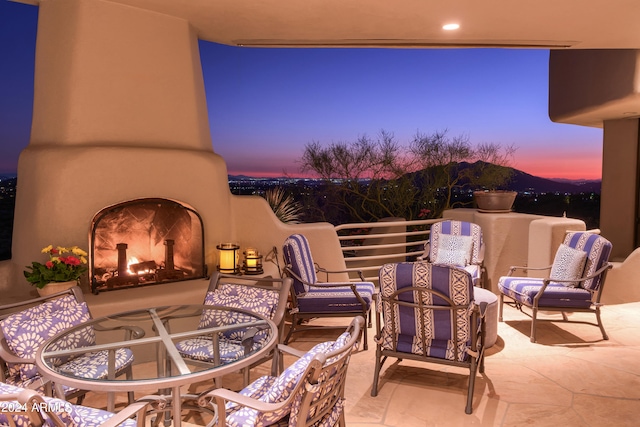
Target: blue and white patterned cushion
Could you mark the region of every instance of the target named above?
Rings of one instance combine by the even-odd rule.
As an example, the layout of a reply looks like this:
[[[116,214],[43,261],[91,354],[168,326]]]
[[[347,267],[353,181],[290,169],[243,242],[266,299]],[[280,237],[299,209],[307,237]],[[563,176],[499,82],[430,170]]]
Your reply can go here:
[[[272,319],[275,314],[279,300],[279,291],[275,289],[267,289],[237,284],[223,284],[214,291],[207,292],[203,305],[215,305],[233,308],[244,309]],[[255,321],[255,316],[230,310],[208,310],[203,312],[198,329]],[[221,333],[226,338],[236,341],[241,341],[247,329],[235,329]],[[256,335],[255,341],[260,341],[266,337],[266,333],[262,332]]]
[[[590,279],[586,280],[575,287],[571,287],[552,282],[547,287],[538,302],[538,307],[555,307],[588,308],[592,305],[592,295],[590,291],[596,291],[600,285],[602,278],[602,274]],[[612,245],[608,240],[596,234],[585,232],[572,232],[567,234],[563,243],[567,246],[587,253],[585,266],[582,275],[586,277],[592,275],[607,263],[611,252]],[[498,289],[507,296],[528,306],[533,306],[533,300],[543,285],[543,279],[538,278],[503,276],[498,280]]]
[[[97,427],[115,415],[113,413],[98,409],[75,405],[63,400],[55,398],[44,397],[48,409],[52,409],[59,416],[66,426],[73,427]],[[0,414],[0,426],[9,426],[7,418],[9,415],[18,427],[27,427],[31,425],[26,415],[10,414],[4,412]],[[0,382],[0,394],[17,394],[25,389],[14,386]],[[54,421],[48,417],[46,413],[41,412],[44,419],[44,426],[55,427]],[[118,425],[121,427],[135,427],[137,424],[135,420],[128,420]]]
[[[313,287],[306,293],[298,297],[298,307],[301,312],[312,313],[335,312],[345,311],[350,312],[362,310],[362,305],[349,286],[340,287],[322,288],[319,283],[317,287]],[[375,288],[374,284],[369,282],[354,282],[356,290],[365,302],[367,311],[372,303]]]
[[[601,236],[596,234],[585,232],[572,232],[567,234],[563,243],[573,248],[582,250],[588,254],[584,271],[584,277],[591,276],[608,262],[612,249],[612,245],[608,240]],[[594,291],[598,290],[602,279],[602,274],[587,280],[580,284],[582,288]]]
[[[180,354],[191,359],[214,363],[214,351],[211,337],[201,336],[184,340],[176,343],[176,347]],[[225,364],[230,363],[238,359],[244,355],[245,351],[244,347],[241,342],[224,339],[219,340],[220,363]],[[253,349],[259,348],[259,344],[254,344]]]
[[[65,295],[65,296],[57,298],[37,306],[32,307],[29,311],[33,317],[37,317],[48,312],[62,309],[77,304],[76,298],[72,295]],[[22,379],[20,375],[20,368],[22,364],[7,363],[8,371],[6,381],[17,386],[27,386],[33,382],[33,378]],[[3,322],[0,322],[0,329],[4,329],[2,327]],[[5,339],[9,339],[6,336]]]
[[[93,379],[105,379],[108,375],[108,349],[103,351],[93,352],[80,355],[57,367],[60,372],[71,372],[77,377]],[[134,357],[132,351],[128,348],[120,348],[115,351],[115,375],[118,376],[133,362]]]
[[[571,287],[552,282],[548,286],[538,302],[540,307],[562,307],[587,308],[591,306],[592,302],[592,296],[590,292],[580,287]],[[536,278],[509,276],[504,276],[499,279],[498,288],[500,292],[516,301],[520,302],[528,306],[533,306],[533,300],[543,285],[543,279]]]
[[[305,391],[312,394],[311,402],[315,402],[323,396],[327,396],[340,381],[335,375],[338,370],[337,364],[333,369],[325,370],[318,379],[318,383],[312,386],[304,385],[307,390],[299,389],[297,394],[294,398],[292,404],[288,423],[289,427],[294,427],[298,425],[299,411],[303,396]],[[337,425],[339,419],[344,409],[344,403],[345,399],[341,397],[333,408],[318,421],[314,425],[314,427],[331,427]],[[329,353],[343,349],[352,336],[349,332],[343,332],[336,340],[328,351]],[[336,363],[342,357],[350,357],[350,352],[347,355],[343,352],[326,360],[325,366]],[[309,418],[315,417],[315,411],[310,408]],[[327,409],[320,401],[320,410]],[[357,340],[350,351],[354,350],[358,345]],[[343,362],[348,364],[348,359]],[[346,374],[345,370],[342,374]]]
[[[575,249],[562,243],[556,253],[555,258],[550,273],[550,278],[558,280],[575,280],[583,277],[583,273],[586,261],[587,253],[579,249]],[[576,282],[569,283],[562,283],[566,286],[576,287],[579,284]]]
[[[207,292],[203,305],[217,305],[232,308],[245,309],[272,319],[276,312],[279,299],[279,291],[238,284],[221,284],[216,290]],[[220,333],[219,347],[221,363],[229,363],[241,357],[245,351],[242,341],[248,328],[241,328]],[[214,354],[211,336],[199,336],[176,343],[176,347],[183,356],[212,363],[214,362]],[[199,325],[199,329],[255,321],[255,316],[230,310],[208,310],[203,312]],[[254,336],[252,350],[259,349],[268,338],[268,331],[258,331]]]
[[[285,241],[283,247],[283,254],[285,262],[291,268],[294,273],[308,283],[315,284],[318,280],[316,275],[315,266],[308,241],[304,235],[299,234],[295,234],[288,237]],[[294,290],[297,296],[303,294],[309,290],[308,285],[299,281],[296,277],[292,277]]]
[[[287,400],[297,385],[310,362],[316,354],[330,352],[334,347],[334,341],[328,341],[316,345],[290,366],[278,377],[264,376],[258,379],[238,393],[268,403],[279,403]],[[267,413],[263,413],[251,408],[245,407],[232,402],[227,403],[226,424],[232,427],[239,427],[254,426],[258,427],[270,425],[278,421],[288,415],[291,409],[291,405],[285,405],[281,410]]]
[[[44,342],[55,335],[72,327],[90,321],[90,315],[86,303],[78,304],[72,296],[74,303],[67,304],[65,297],[33,307],[7,317],[0,324],[9,348],[20,357],[33,359]],[[95,343],[95,335],[92,328],[83,328],[69,338],[78,346],[87,346]],[[35,364],[20,364],[19,371],[23,381],[38,375]],[[62,343],[57,349],[62,349],[66,343]]]
[[[449,266],[426,263],[396,263],[383,265],[379,274],[382,297],[389,297],[398,290],[408,287],[415,287],[435,290],[451,298],[456,305],[468,308],[456,312],[458,347],[458,361],[465,361],[468,356],[467,351],[471,338],[471,329],[469,311],[472,307],[473,289],[473,282],[469,273],[464,270]],[[425,318],[426,326],[424,330],[416,327],[420,314],[420,309],[383,302],[383,298],[377,298],[377,310],[383,314],[384,324],[382,328],[382,345],[383,349],[435,357],[451,360],[455,360],[453,329],[449,310],[429,311],[429,315]],[[425,305],[446,305],[443,300],[429,293],[423,293]],[[413,292],[402,294],[401,299],[410,302],[416,302],[418,294]],[[427,348],[423,348],[423,340]]]

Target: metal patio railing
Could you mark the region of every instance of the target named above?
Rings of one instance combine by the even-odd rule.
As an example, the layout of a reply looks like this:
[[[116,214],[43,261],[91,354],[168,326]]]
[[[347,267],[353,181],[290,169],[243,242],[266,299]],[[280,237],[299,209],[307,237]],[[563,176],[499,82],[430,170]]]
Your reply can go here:
[[[417,256],[422,255],[424,244],[428,241],[431,225],[443,219],[414,220],[410,221],[393,218],[373,223],[359,223],[343,224],[335,227],[340,241],[347,270],[352,272],[358,270],[362,271],[366,281],[377,283],[379,269],[383,264],[393,262],[414,261]],[[350,274],[352,282],[359,280],[356,274]]]

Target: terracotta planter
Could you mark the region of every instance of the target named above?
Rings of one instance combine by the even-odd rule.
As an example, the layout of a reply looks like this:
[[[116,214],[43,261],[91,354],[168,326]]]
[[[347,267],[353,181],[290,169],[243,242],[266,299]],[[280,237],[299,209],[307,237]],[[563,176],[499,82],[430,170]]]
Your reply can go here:
[[[497,213],[510,212],[516,197],[517,193],[516,191],[501,191],[496,190],[492,191],[474,191],[474,197],[478,210],[481,212]]]
[[[78,281],[68,281],[64,282],[53,282],[49,283],[42,288],[37,288],[38,294],[41,296],[48,296],[69,289],[74,286],[78,285]]]

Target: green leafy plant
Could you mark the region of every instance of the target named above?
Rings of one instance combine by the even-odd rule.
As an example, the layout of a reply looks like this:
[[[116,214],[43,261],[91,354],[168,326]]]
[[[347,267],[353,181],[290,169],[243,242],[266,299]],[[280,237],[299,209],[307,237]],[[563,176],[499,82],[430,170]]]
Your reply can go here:
[[[283,189],[279,187],[267,190],[264,197],[270,206],[275,215],[284,223],[299,223],[302,209],[301,205],[297,202],[296,202],[291,194],[287,195]]]
[[[59,246],[54,247],[50,245],[42,249],[41,253],[48,255],[49,259],[44,264],[34,261],[31,266],[27,266],[23,273],[28,282],[41,289],[48,283],[56,282],[77,281],[87,269],[87,252],[76,246],[68,248]]]

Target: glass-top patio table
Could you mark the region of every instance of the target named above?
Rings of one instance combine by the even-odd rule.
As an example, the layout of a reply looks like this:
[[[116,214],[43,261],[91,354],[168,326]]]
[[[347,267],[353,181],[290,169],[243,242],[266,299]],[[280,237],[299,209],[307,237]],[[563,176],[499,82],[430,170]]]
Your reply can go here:
[[[220,377],[248,366],[260,359],[277,345],[278,327],[269,319],[246,310],[210,305],[184,305],[142,309],[101,317],[67,330],[53,337],[42,346],[36,356],[36,363],[43,376],[53,382],[56,387],[64,385],[86,390],[111,392],[107,409],[113,410],[113,392],[123,392],[157,390],[170,390],[174,426],[181,426],[181,386]],[[64,362],[76,357],[101,350],[108,350],[108,373],[105,379],[91,379],[91,367],[81,367],[73,372],[57,368]],[[215,362],[209,363],[194,360],[181,354],[176,347],[176,343],[202,336],[211,338]],[[219,341],[221,336],[234,335],[254,336],[247,351],[242,351],[232,360],[220,358]],[[123,357],[123,349],[128,349],[127,354],[133,356],[132,371],[125,376],[115,372],[116,357]],[[87,333],[91,342],[91,335],[95,336],[95,343],[87,343]]]

